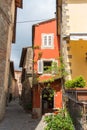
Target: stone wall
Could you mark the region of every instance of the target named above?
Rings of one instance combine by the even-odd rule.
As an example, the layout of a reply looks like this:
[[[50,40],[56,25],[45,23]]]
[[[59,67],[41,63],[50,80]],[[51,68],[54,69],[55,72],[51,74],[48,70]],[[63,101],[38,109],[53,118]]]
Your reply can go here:
[[[86,114],[87,112],[87,105],[83,103],[75,102],[75,100],[73,100],[69,99],[67,103],[67,107],[69,111],[71,116],[76,130],[87,130],[87,118],[86,120],[87,116]],[[85,105],[85,110],[84,108]]]
[[[23,83],[22,86],[22,93],[21,98],[23,107],[25,110],[25,111],[33,109],[32,108],[32,91],[31,87],[32,77],[27,78]]]
[[[12,39],[12,35],[13,25],[14,21],[11,20],[14,18],[14,8],[11,8],[14,7],[15,5],[13,6],[14,2],[14,0],[0,0],[0,121],[3,117],[5,112],[6,101],[6,97],[8,86],[8,79],[9,71],[10,55],[11,45]]]

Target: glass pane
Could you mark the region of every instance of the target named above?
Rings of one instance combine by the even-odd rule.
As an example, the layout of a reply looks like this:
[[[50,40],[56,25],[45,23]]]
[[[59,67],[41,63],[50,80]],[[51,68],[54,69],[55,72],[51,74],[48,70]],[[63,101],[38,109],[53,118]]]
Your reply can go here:
[[[52,44],[52,37],[50,36],[48,36],[48,46],[51,46]]]
[[[44,65],[43,63],[44,67],[44,72],[47,73],[51,73],[51,69],[52,61],[44,61]]]
[[[44,36],[44,46],[47,46],[47,36]]]

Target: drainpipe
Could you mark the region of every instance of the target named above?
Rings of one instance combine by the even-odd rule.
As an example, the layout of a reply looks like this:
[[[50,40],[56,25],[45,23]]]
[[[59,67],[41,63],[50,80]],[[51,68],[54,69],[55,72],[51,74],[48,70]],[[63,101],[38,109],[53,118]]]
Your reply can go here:
[[[60,16],[60,21],[59,25],[60,27],[60,56],[63,56],[62,45],[62,0],[58,1],[60,0],[58,0],[57,6],[58,6],[60,12],[58,12],[59,16]],[[64,103],[65,105],[64,100],[64,94],[65,96],[64,92],[65,94],[64,85],[64,79],[63,75],[61,79],[62,93],[62,106],[64,109]],[[60,13],[61,14],[59,14],[59,13]],[[59,18],[58,17],[58,19],[59,19]]]

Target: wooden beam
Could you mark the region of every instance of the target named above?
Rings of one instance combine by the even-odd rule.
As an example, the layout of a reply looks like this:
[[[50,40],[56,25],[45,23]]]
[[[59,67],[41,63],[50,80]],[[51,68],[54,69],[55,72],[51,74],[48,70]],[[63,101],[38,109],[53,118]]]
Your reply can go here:
[[[15,0],[16,7],[22,8],[22,0]]]

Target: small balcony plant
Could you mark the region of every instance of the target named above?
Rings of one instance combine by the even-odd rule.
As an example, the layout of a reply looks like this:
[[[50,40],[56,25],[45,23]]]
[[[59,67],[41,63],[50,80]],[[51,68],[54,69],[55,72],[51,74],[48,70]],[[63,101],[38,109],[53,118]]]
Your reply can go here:
[[[38,58],[39,60],[42,56],[42,52],[39,52],[38,54]]]
[[[34,49],[39,49],[41,48],[37,45],[38,46],[34,46]]]

